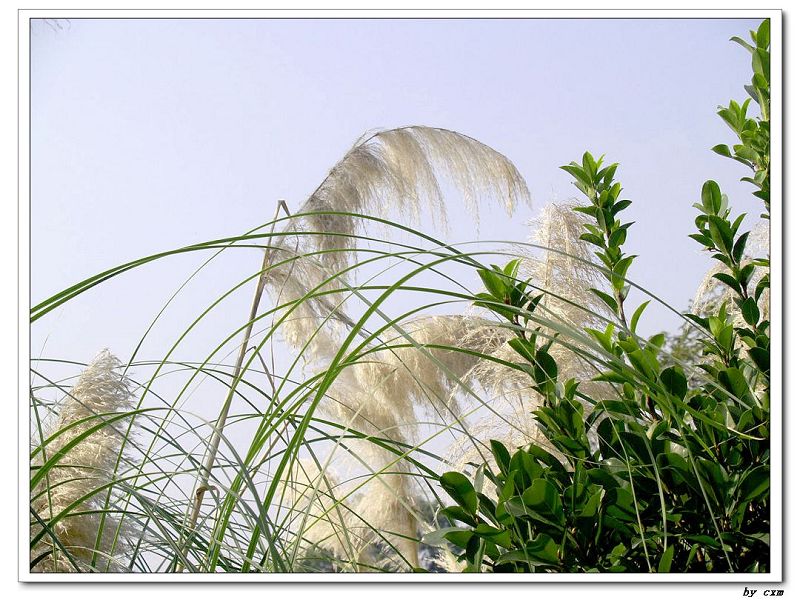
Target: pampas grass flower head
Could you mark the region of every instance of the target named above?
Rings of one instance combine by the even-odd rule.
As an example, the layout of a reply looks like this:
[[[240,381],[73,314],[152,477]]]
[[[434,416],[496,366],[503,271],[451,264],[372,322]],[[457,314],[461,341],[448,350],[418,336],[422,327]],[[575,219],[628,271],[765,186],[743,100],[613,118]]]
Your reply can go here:
[[[31,562],[38,560],[32,570],[40,572],[70,572],[92,570],[92,561],[96,570],[121,570],[113,555],[123,551],[129,530],[111,514],[103,512],[108,487],[114,480],[114,473],[123,438],[121,419],[89,432],[109,417],[132,409],[131,382],[119,372],[120,362],[107,349],[100,352],[80,375],[74,386],[61,401],[54,416],[43,432],[41,452],[36,454],[39,468],[50,458],[63,453],[31,493],[31,509],[50,528],[31,549]],[[32,517],[31,530],[32,539],[41,533],[40,521]],[[115,542],[118,527],[120,535]],[[98,531],[103,520],[103,530]]]

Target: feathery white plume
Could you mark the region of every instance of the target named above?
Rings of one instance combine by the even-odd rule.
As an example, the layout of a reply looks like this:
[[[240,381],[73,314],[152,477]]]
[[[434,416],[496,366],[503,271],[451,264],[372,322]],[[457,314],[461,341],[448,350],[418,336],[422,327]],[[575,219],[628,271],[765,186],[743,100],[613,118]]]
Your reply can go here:
[[[377,450],[373,447],[368,449],[366,444],[356,444],[357,449],[369,450],[366,457],[374,473],[380,473],[362,488],[354,507],[354,515],[359,516],[351,520],[351,530],[365,543],[364,550],[368,545],[381,542],[391,544],[396,550],[384,556],[381,565],[387,569],[405,571],[419,566],[417,536],[417,527],[416,498],[414,480],[402,462],[396,462],[396,456],[391,452]]]
[[[418,222],[426,210],[435,218],[446,221],[445,203],[440,181],[449,181],[455,188],[456,193],[464,198],[470,211],[477,219],[477,199],[483,197],[500,199],[509,215],[518,201],[529,202],[529,193],[525,181],[511,162],[500,153],[470,137],[446,129],[412,126],[378,132],[359,141],[331,171],[323,182],[300,208],[300,213],[335,211],[384,217],[388,211],[394,211],[414,222]],[[318,249],[349,248],[354,244],[351,236],[359,229],[359,220],[352,216],[313,214],[303,219],[308,230],[322,233],[311,238]],[[330,253],[323,258],[336,270],[345,264],[343,253]]]
[[[344,558],[350,555],[353,546],[358,544],[350,530],[348,516],[350,511],[339,497],[344,495],[337,479],[330,471],[321,472],[315,462],[309,459],[296,460],[283,478],[282,491],[278,496],[283,498],[283,503],[292,513],[291,526],[296,528],[295,534],[303,549],[314,546],[327,550],[337,557]]]
[[[356,143],[302,206],[272,250],[272,264],[286,257],[300,257],[265,273],[266,288],[277,304],[301,298],[328,279],[333,279],[320,290],[346,287],[348,278],[340,272],[351,263],[354,238],[365,222],[356,216],[321,214],[330,211],[386,217],[388,212],[418,223],[425,213],[444,224],[446,218],[443,188],[455,188],[477,220],[477,200],[486,196],[498,199],[510,214],[517,202],[529,202],[529,193],[523,177],[506,157],[478,141],[449,130],[421,127],[405,127],[372,134]],[[462,353],[433,348],[422,351],[401,336],[367,354],[340,374],[327,394],[332,398],[321,406],[322,411],[366,433],[405,443],[415,438],[416,408],[422,406],[430,413],[453,411],[455,398],[453,380],[461,378],[475,366],[475,358]],[[364,457],[373,473],[382,473],[371,480],[356,511],[387,534],[408,562],[417,566],[416,544],[404,538],[416,538],[413,481],[396,462],[396,455],[364,442]],[[296,349],[311,341],[310,354],[321,363],[332,356],[341,334],[340,324],[350,324],[338,293],[304,301],[292,311],[282,326],[284,339]],[[462,320],[435,318],[409,326],[416,344],[459,345],[466,330]],[[407,347],[390,348],[398,343]]]
[[[288,304],[286,308],[276,315],[276,319],[285,317],[279,329],[285,341],[293,348],[301,348],[308,342],[311,356],[329,356],[337,345],[337,341],[341,336],[341,321],[343,314],[338,308],[342,301],[341,293],[324,293],[335,287],[335,283],[323,284],[330,278],[330,274],[321,263],[312,256],[298,254],[294,251],[279,247],[273,252],[274,262],[265,275],[266,288],[276,306]]]
[[[97,571],[116,571],[125,568],[125,563],[119,559],[127,547],[127,541],[132,533],[124,520],[112,554],[112,547],[120,520],[114,514],[106,513],[97,556],[94,550],[102,514],[102,510],[108,489],[104,487],[73,508],[50,527],[62,546],[69,552],[75,564],[70,561],[47,532],[31,550],[32,561],[47,553],[31,570],[38,572],[75,572],[77,567],[82,571],[92,570],[91,563],[94,558]],[[107,425],[90,434],[64,453],[31,493],[31,507],[45,523],[49,523],[81,498],[113,482],[115,466],[121,445],[125,420],[121,419]],[[55,417],[44,432],[44,440],[57,435],[44,448],[45,457],[49,459],[65,449],[69,444],[115,414],[127,411],[132,407],[130,381],[119,373],[120,362],[106,349],[98,354],[81,374],[73,388],[60,404]],[[32,516],[31,537],[37,536],[43,529]],[[43,461],[41,451],[34,466],[42,467]]]
[[[589,336],[583,332],[586,327],[605,329],[608,319],[614,320],[614,316],[606,305],[591,290],[609,287],[602,267],[591,246],[579,238],[585,231],[585,217],[573,209],[579,205],[570,203],[551,203],[544,208],[538,218],[528,224],[533,230],[532,242],[546,249],[541,253],[529,246],[521,252],[520,278],[532,277],[532,282],[545,292],[536,311],[551,323],[553,327],[543,327],[544,333],[550,336],[560,335],[549,351],[559,365],[559,376],[562,380],[574,377],[582,381],[580,390],[598,399],[611,393],[608,384],[590,381],[598,372],[577,351],[591,351],[586,342]]]
[[[594,313],[609,317],[608,309],[590,289],[602,287],[604,278],[597,259],[588,243],[579,239],[586,231],[583,226],[585,218],[573,209],[578,205],[551,203],[543,208],[538,218],[529,222],[529,226],[532,230],[531,242],[545,249],[539,250],[526,245],[519,249],[522,258],[519,277],[523,279],[532,278],[532,283],[546,292],[539,305],[551,320],[580,328],[599,323]]]
[[[377,347],[342,372],[328,392],[330,399],[320,407],[322,411],[364,433],[407,444],[416,439],[417,407],[422,407],[430,414],[446,415],[455,409],[454,401],[456,384],[475,366],[476,357],[446,348],[458,346],[466,330],[467,317],[428,317],[403,324],[403,329],[412,340],[399,336]],[[356,514],[382,531],[386,538],[411,565],[417,566],[416,544],[407,538],[416,538],[417,530],[414,509],[416,491],[413,478],[393,453],[370,442],[352,442],[372,474],[378,473],[362,489],[361,499],[355,508]],[[378,540],[366,526],[356,527],[364,539]]]
[[[322,183],[301,206],[298,215],[272,243],[271,263],[301,257],[264,273],[265,283],[273,300],[284,302],[301,298],[310,290],[332,277],[327,289],[342,288],[350,278],[341,270],[349,265],[355,241],[352,236],[366,225],[358,216],[319,214],[331,211],[385,217],[395,214],[417,223],[426,212],[442,225],[447,222],[442,184],[449,183],[465,201],[471,213],[477,220],[477,203],[480,198],[499,199],[509,214],[519,202],[530,203],[530,198],[526,183],[512,163],[503,155],[472,138],[449,130],[417,126],[411,126],[378,132],[360,140],[329,173]],[[303,302],[306,306],[298,306],[282,329],[285,339],[294,347],[301,347],[329,315],[333,314],[331,325],[346,319],[343,306],[335,310],[343,296],[332,294]],[[328,346],[335,343],[327,327],[313,345]]]
[[[330,394],[337,401],[326,404],[325,410],[346,422],[353,420],[355,426],[370,431],[378,431],[390,436],[399,435],[405,437],[414,433],[411,428],[415,421],[415,408],[420,407],[430,416],[440,416],[456,409],[458,385],[478,363],[478,357],[460,350],[488,353],[495,350],[506,339],[500,329],[490,321],[477,317],[454,315],[421,317],[400,325],[410,339],[400,335],[374,347],[354,364],[345,369],[332,386]]]
[[[559,378],[579,377],[582,381],[581,390],[599,398],[608,393],[607,385],[588,381],[595,374],[589,365],[575,350],[585,349],[584,337],[574,334],[586,327],[595,327],[602,323],[600,316],[610,317],[608,310],[589,288],[602,288],[603,278],[598,262],[587,243],[579,239],[584,232],[582,216],[574,210],[571,204],[551,203],[543,208],[538,218],[528,223],[532,230],[531,245],[521,245],[515,250],[522,260],[517,277],[522,280],[530,279],[532,285],[544,292],[535,312],[543,321],[541,328],[544,337],[558,336],[550,351],[559,364]],[[472,442],[472,438],[500,441],[511,449],[535,442],[542,444],[546,443],[531,414],[540,405],[541,397],[532,389],[530,379],[526,373],[511,369],[499,362],[480,360],[470,375],[490,393],[492,413],[482,412],[478,420],[469,424],[470,435],[456,440],[446,455],[453,468],[462,469],[469,463],[481,464],[482,455]],[[504,341],[495,345],[490,354],[507,362],[519,362],[518,354],[506,343],[512,336],[512,330],[495,326],[494,334]],[[469,340],[472,336],[468,333],[464,339]]]

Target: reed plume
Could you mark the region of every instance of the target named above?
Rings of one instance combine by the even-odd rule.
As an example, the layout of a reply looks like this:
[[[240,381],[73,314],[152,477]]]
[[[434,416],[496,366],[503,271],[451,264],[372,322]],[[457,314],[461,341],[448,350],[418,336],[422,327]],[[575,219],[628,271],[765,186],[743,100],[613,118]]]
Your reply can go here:
[[[320,214],[332,211],[368,215],[382,215],[392,211],[413,222],[419,222],[423,214],[429,214],[436,222],[445,223],[447,218],[442,183],[453,185],[455,193],[463,197],[468,209],[476,220],[479,198],[499,199],[510,216],[517,203],[530,201],[526,183],[515,167],[505,156],[472,138],[450,130],[417,126],[411,126],[378,132],[361,139],[330,172],[323,182],[300,207],[299,212],[308,215],[292,225],[318,233],[310,238],[318,249],[352,248],[360,220],[350,215]],[[347,253],[330,253],[324,259],[336,272],[347,263]]]
[[[477,221],[477,200],[487,197],[498,199],[509,214],[519,202],[529,203],[529,193],[523,177],[506,157],[476,140],[453,131],[415,126],[377,132],[359,140],[311,195],[269,250],[272,267],[263,274],[264,287],[277,304],[291,303],[285,310],[281,331],[287,344],[297,349],[307,344],[314,363],[325,364],[339,346],[345,327],[351,327],[342,293],[320,295],[336,287],[346,288],[349,278],[341,271],[351,264],[356,235],[365,222],[357,216],[396,214],[412,222],[419,222],[424,214],[444,226],[447,218],[443,190],[452,188],[464,198],[467,208]],[[365,432],[408,444],[415,438],[416,408],[422,406],[430,413],[453,409],[452,377],[461,377],[474,366],[474,360],[455,352],[435,350],[425,353],[414,347],[392,348],[398,341],[380,346],[344,370],[327,395],[334,399],[323,404],[320,410]],[[398,463],[382,471],[397,458],[371,443],[362,443],[364,457],[377,476],[372,478],[355,510],[387,535],[410,565],[417,566],[416,545],[407,538],[417,538],[412,480]],[[460,322],[434,319],[411,327],[417,345],[445,342],[456,346],[464,330]],[[444,371],[428,359],[432,352],[441,360]]]
[[[419,435],[415,425],[421,413],[448,424],[460,418],[467,406],[465,386],[472,386],[493,398],[491,411],[476,423],[470,424],[470,433],[455,441],[449,456],[452,463],[462,466],[469,462],[481,462],[486,458],[473,442],[478,432],[478,439],[498,439],[513,447],[542,440],[530,414],[541,401],[531,388],[528,376],[501,363],[517,361],[508,341],[515,333],[496,321],[469,314],[419,318],[401,325],[405,334],[377,344],[342,372],[329,390],[330,401],[320,406],[325,413],[366,433],[413,446]],[[568,204],[547,205],[538,219],[531,222],[533,245],[518,249],[523,259],[519,274],[544,292],[539,311],[544,315],[542,330],[549,336],[597,325],[609,313],[588,288],[601,286],[602,277],[595,258],[585,243],[577,240],[583,231],[583,220]],[[394,454],[369,443],[360,444],[359,453],[377,475],[366,488],[354,511],[385,532],[395,532],[390,538],[409,562],[415,566],[416,550],[407,538],[416,537],[414,480],[403,472]],[[584,342],[580,337],[552,347],[567,377],[585,375],[591,368],[574,350]],[[605,384],[589,383],[595,393],[608,393]]]
[[[529,221],[528,226],[532,232],[530,240],[532,246],[523,246],[518,250],[522,260],[518,276],[523,279],[530,277],[533,284],[545,293],[538,307],[553,321],[571,328],[581,328],[600,324],[603,317],[609,317],[608,307],[589,289],[602,287],[604,280],[599,262],[589,244],[579,239],[584,230],[585,218],[573,209],[578,205],[567,203],[550,203],[544,207],[536,219]]]
[[[399,336],[376,346],[342,372],[329,391],[331,400],[321,406],[321,410],[332,417],[370,435],[412,446],[418,438],[418,409],[430,415],[437,415],[442,419],[457,410],[455,392],[457,385],[475,365],[477,358],[456,349],[466,329],[467,317],[436,316],[417,319],[401,325],[408,337]],[[373,531],[357,522],[352,526],[364,540],[375,544],[381,535],[397,548],[399,554],[412,566],[418,566],[416,538],[418,517],[415,510],[417,491],[413,478],[402,461],[398,461],[396,454],[373,443],[356,441],[351,443],[373,474],[368,483],[361,488],[360,499],[354,507],[359,520],[374,525],[378,531]]]
[[[309,555],[314,548],[322,549],[341,559],[353,558],[353,548],[359,546],[359,540],[355,539],[350,529],[352,520],[349,507],[339,497],[344,495],[343,490],[336,476],[330,471],[321,471],[315,461],[308,459],[301,459],[294,462],[283,479],[281,496],[283,505],[287,507],[292,515],[290,524],[295,530],[295,538],[303,555]]]
[[[124,437],[120,420],[105,425],[81,439],[73,447],[67,447],[113,415],[132,409],[130,380],[119,373],[120,363],[107,349],[100,352],[80,375],[75,385],[59,404],[55,415],[45,427],[41,447],[31,468],[42,468],[46,460],[58,456],[58,462],[49,468],[47,474],[31,492],[31,511],[49,527],[51,534],[46,532],[30,551],[31,561],[36,563],[31,570],[36,572],[117,571],[125,568],[125,563],[121,560],[133,531],[112,512],[102,511],[109,485],[113,483],[115,466]],[[38,519],[33,518],[31,525],[31,540],[41,534],[43,529]],[[104,514],[105,518],[97,549],[95,549],[100,523]],[[119,526],[119,538],[114,540]],[[61,548],[69,552],[69,558]]]
[[[556,340],[550,351],[558,363],[560,375],[564,378],[576,377],[582,379],[581,390],[594,397],[606,397],[610,392],[607,385],[590,381],[595,372],[590,361],[581,356],[583,352],[592,353],[586,337],[580,334],[585,327],[596,327],[610,316],[606,307],[589,289],[603,286],[602,271],[588,244],[579,239],[584,230],[584,218],[568,203],[552,203],[544,206],[537,218],[528,222],[531,231],[530,244],[520,245],[515,250],[521,261],[517,277],[522,280],[530,279],[533,294],[543,294],[536,309],[537,321],[528,324],[528,328],[539,327],[541,336]],[[447,454],[448,461],[456,468],[482,463],[483,454],[472,442],[473,438],[484,440],[496,439],[511,449],[532,443],[547,444],[530,414],[540,405],[541,399],[531,387],[529,374],[511,368],[498,361],[480,360],[468,376],[488,392],[492,411],[481,412],[479,418],[469,425],[469,433],[456,440]],[[514,334],[512,330],[494,322],[492,335],[500,340],[481,350],[505,362],[518,362],[516,352],[506,343]],[[479,325],[479,331],[465,332],[464,339],[467,347],[480,348],[469,340],[486,338],[488,322]]]
[[[446,129],[411,126],[377,132],[361,138],[332,169],[320,185],[299,208],[297,215],[273,242],[270,251],[271,263],[280,265],[266,271],[263,276],[267,291],[276,302],[289,302],[303,298],[310,289],[321,286],[319,292],[346,285],[350,277],[342,270],[351,264],[356,234],[366,226],[360,215],[398,216],[410,222],[419,222],[425,214],[442,228],[447,224],[443,187],[464,198],[467,208],[477,222],[478,216],[477,206],[480,199],[496,199],[510,215],[519,203],[529,204],[530,196],[526,183],[516,168],[505,156],[472,138]],[[341,294],[310,298],[291,307],[292,314],[281,329],[286,341],[296,348],[302,346],[329,316],[325,328],[338,322],[350,323],[346,317]],[[326,328],[319,339],[312,341],[312,345],[336,345]],[[330,284],[322,286],[327,279],[332,279]]]

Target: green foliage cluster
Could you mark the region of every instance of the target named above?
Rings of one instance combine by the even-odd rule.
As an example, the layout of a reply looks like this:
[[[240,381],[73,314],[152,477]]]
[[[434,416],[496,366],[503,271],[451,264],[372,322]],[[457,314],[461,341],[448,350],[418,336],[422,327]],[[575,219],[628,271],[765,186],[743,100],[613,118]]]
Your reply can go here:
[[[617,317],[603,330],[585,329],[594,342],[592,359],[601,372],[594,380],[605,382],[614,394],[598,399],[582,393],[580,380],[560,378],[559,365],[550,350],[560,340],[540,327],[536,311],[543,294],[536,295],[528,282],[517,280],[517,262],[479,271],[487,292],[478,295],[477,303],[508,321],[516,336],[509,342],[543,403],[533,414],[546,442],[511,451],[498,441],[490,442],[496,468],[482,467],[472,481],[462,473],[445,472],[439,482],[456,504],[441,511],[453,524],[437,533],[455,547],[466,571],[524,572],[762,572],[770,570],[770,485],[769,415],[770,323],[761,301],[769,291],[769,259],[745,259],[744,251],[749,233],[740,231],[744,215],[732,219],[725,197],[714,180],[703,184],[694,237],[722,267],[715,277],[730,289],[731,302],[723,301],[712,315],[685,315],[693,324],[702,354],[689,378],[679,362],[665,360],[663,333],[644,340],[635,333],[646,302],[637,307],[628,322],[624,306],[629,289],[625,276],[635,257],[622,251],[630,224],[619,220],[631,201],[620,199],[621,185],[614,180],[617,164],[607,166],[587,152],[580,162],[564,166],[589,203],[575,209],[591,218],[581,239],[596,247],[609,285],[608,291],[593,290]],[[721,109],[718,114],[735,130],[742,144],[714,147],[715,151],[744,163],[754,171],[745,180],[755,185],[769,219],[769,21],[751,34],[755,47],[735,38],[752,53],[754,76],[747,93],[761,105],[760,118],[747,117],[748,101]],[[487,484],[494,485],[494,498],[481,492]],[[757,266],[767,273],[754,282]]]
[[[753,75],[751,85],[746,85],[745,89],[750,97],[740,105],[732,100],[728,107],[720,107],[718,114],[739,138],[740,143],[729,147],[725,144],[716,145],[712,150],[724,156],[732,158],[752,169],[753,176],[742,179],[755,185],[757,189],[753,194],[764,202],[766,210],[762,217],[769,218],[770,204],[770,35],[769,20],[765,20],[756,31],[751,31],[752,45],[737,37],[731,39],[740,44],[751,54]],[[761,115],[757,119],[748,117],[747,112],[751,99],[758,103]]]

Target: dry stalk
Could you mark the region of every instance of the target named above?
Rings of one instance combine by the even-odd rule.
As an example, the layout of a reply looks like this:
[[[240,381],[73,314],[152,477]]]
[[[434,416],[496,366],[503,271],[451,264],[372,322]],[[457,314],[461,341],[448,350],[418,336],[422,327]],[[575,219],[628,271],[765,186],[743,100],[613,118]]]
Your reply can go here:
[[[209,482],[211,473],[218,453],[223,431],[225,426],[235,390],[235,384],[240,376],[242,364],[248,348],[254,322],[265,285],[265,279],[264,274],[268,268],[271,256],[270,248],[265,248],[261,271],[252,302],[247,326],[244,332],[241,347],[234,368],[232,383],[214,428],[205,461],[199,473],[196,487],[193,495],[194,500],[187,528],[190,532],[195,529],[206,491],[210,489]],[[288,208],[284,200],[279,200],[271,228],[270,234],[274,233],[275,224],[282,208],[289,217],[290,215]],[[187,558],[188,548],[188,543],[181,548],[183,560],[176,566],[176,572],[182,572]]]

